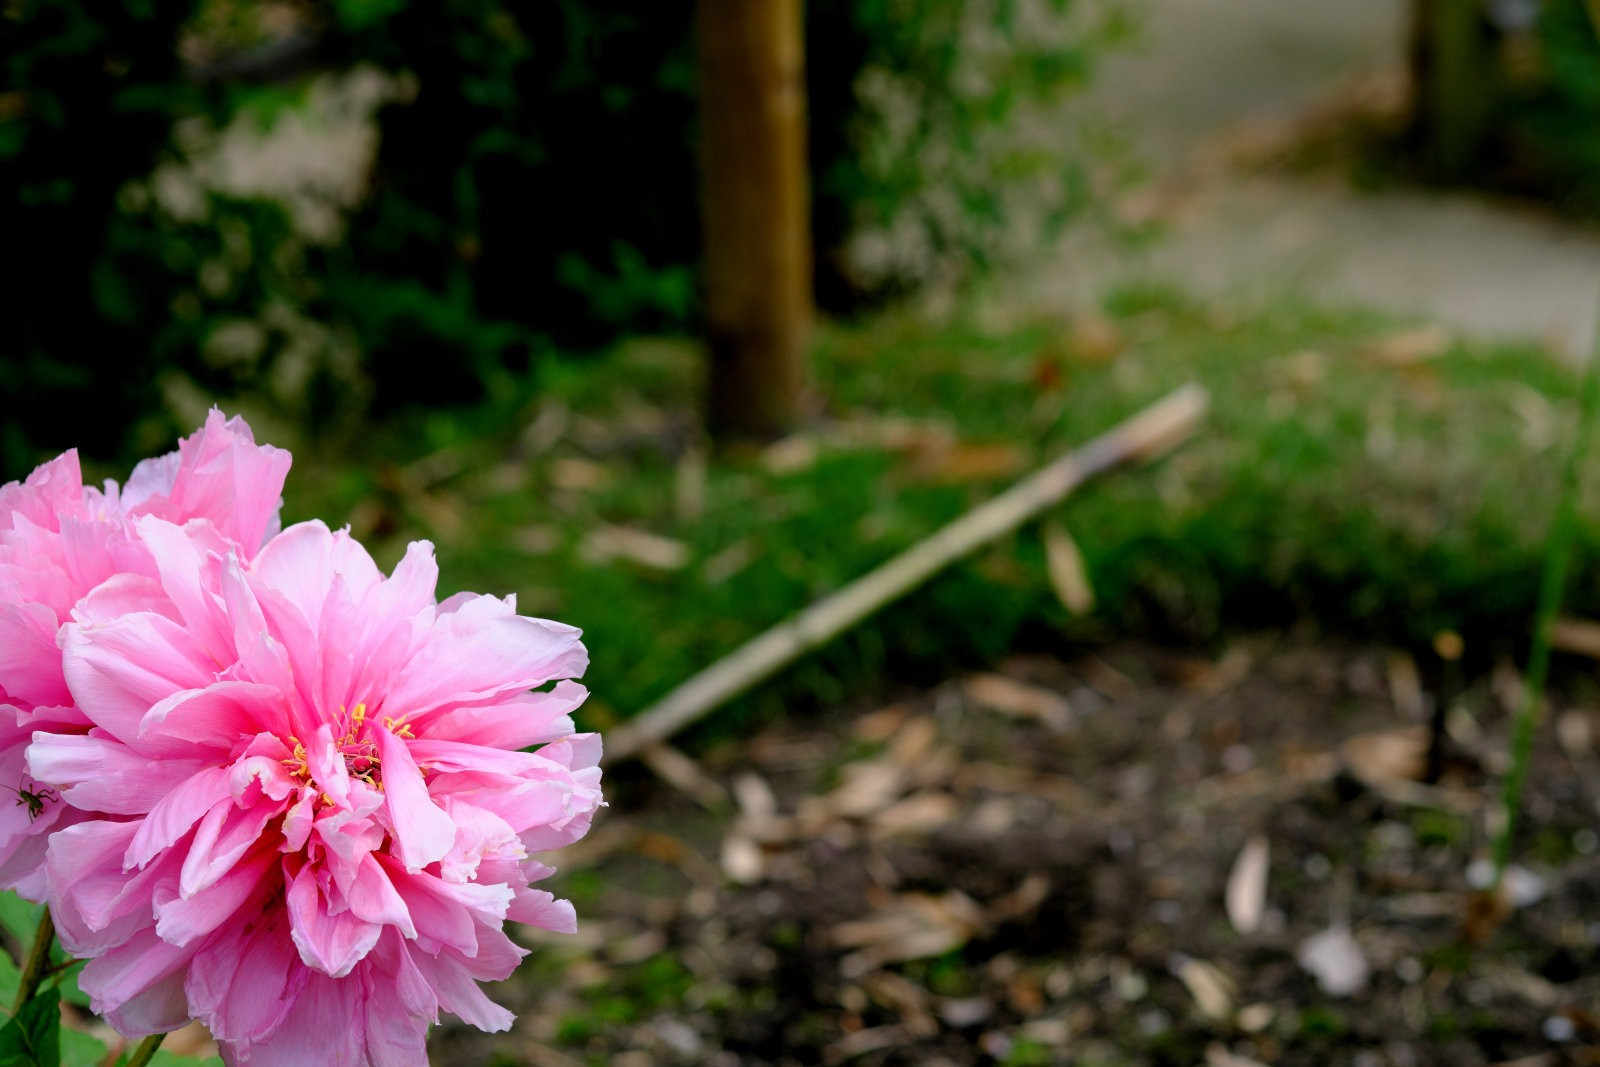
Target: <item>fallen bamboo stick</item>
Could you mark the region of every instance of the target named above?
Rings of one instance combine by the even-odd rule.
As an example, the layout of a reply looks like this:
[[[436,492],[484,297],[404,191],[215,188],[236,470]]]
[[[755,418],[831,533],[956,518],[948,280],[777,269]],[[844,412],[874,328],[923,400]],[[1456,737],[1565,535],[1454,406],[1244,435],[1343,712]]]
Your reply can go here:
[[[1208,394],[1192,382],[1028,477],[1005,492],[970,511],[867,574],[762,633],[717,662],[694,675],[630,721],[608,733],[603,761],[609,764],[628,759],[649,746],[662,741],[811,650],[816,649],[889,602],[914,589],[943,568],[1042,513],[1091,478],[1121,464],[1154,457],[1177,445],[1191,433],[1208,407]]]

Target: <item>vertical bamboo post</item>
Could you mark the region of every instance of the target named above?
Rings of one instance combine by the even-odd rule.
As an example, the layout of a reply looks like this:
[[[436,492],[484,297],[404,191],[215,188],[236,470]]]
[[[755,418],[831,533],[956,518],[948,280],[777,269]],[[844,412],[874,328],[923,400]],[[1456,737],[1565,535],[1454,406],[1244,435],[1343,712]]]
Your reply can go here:
[[[1469,176],[1488,134],[1500,80],[1490,32],[1478,0],[1414,0],[1412,36],[1413,95],[1427,165],[1438,178],[1459,181]]]
[[[789,429],[800,416],[805,383],[805,355],[812,314],[812,269],[806,156],[802,0],[698,0],[697,25],[701,129],[700,159],[707,319],[711,357],[710,416],[713,432],[734,435],[773,435]]]

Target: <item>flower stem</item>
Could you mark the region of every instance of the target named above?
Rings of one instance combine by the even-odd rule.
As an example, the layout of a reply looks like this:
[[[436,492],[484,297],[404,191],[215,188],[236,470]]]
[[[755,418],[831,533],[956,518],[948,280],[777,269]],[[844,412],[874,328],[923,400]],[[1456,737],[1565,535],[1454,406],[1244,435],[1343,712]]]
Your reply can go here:
[[[151,1062],[166,1035],[165,1033],[157,1033],[148,1036],[141,1041],[123,1067],[144,1067]]]
[[[12,1010],[13,1015],[20,1012],[37,991],[49,962],[50,951],[54,938],[54,927],[50,913],[47,908],[41,916],[36,933],[21,971],[17,993]]]
[[[1581,388],[1578,433],[1564,469],[1556,510],[1546,546],[1541,585],[1523,695],[1513,726],[1510,767],[1505,780],[1502,797],[1503,819],[1494,843],[1494,864],[1496,888],[1509,861],[1516,817],[1520,810],[1521,796],[1529,761],[1534,730],[1542,718],[1544,689],[1549,666],[1551,629],[1562,598],[1577,522],[1577,506],[1583,462],[1589,449],[1600,404],[1600,335],[1595,350],[1588,359]]]

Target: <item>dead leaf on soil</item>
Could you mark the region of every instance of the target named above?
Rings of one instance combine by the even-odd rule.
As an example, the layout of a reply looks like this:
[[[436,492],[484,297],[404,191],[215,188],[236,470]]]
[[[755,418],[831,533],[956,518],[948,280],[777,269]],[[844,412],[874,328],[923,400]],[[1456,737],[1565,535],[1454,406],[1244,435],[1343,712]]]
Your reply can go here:
[[[801,803],[801,816],[806,819],[814,808],[827,815],[861,818],[883,810],[901,795],[906,785],[905,768],[887,760],[868,760],[847,765],[843,771],[841,784],[825,796],[804,798]]]
[[[935,453],[923,454],[913,466],[912,474],[916,479],[941,484],[959,484],[977,481],[992,481],[1013,476],[1027,465],[1029,457],[1025,450],[1010,442],[991,442],[983,443],[961,442]]]
[[[685,793],[702,806],[712,810],[719,810],[726,807],[729,799],[726,789],[717,781],[705,773],[696,762],[678,749],[664,743],[657,743],[646,748],[640,754],[640,758],[651,771],[674,787]]]
[[[761,461],[768,471],[775,474],[791,474],[806,470],[816,463],[820,450],[817,440],[812,434],[798,433],[780,439],[767,446],[762,452]]]
[[[1462,925],[1463,935],[1470,944],[1485,945],[1513,911],[1512,906],[1503,889],[1483,889],[1468,894],[1466,910]]]
[[[710,585],[720,585],[741,571],[754,560],[756,553],[755,547],[749,538],[741,538],[706,559],[701,569],[703,580]]]
[[[969,677],[962,685],[967,697],[977,705],[1015,717],[1040,721],[1057,728],[1064,728],[1071,725],[1075,717],[1071,704],[1065,697],[1051,690],[1028,684],[998,673],[981,673]]]
[[[1273,369],[1280,371],[1284,380],[1289,384],[1299,390],[1310,390],[1323,384],[1327,376],[1327,357],[1320,351],[1309,349],[1303,349],[1281,358]]]
[[[954,798],[948,793],[930,790],[913,794],[885,808],[872,819],[870,834],[877,839],[901,835],[924,834],[947,824],[955,818],[959,808]]]
[[[1389,333],[1373,342],[1365,350],[1366,355],[1377,363],[1393,367],[1406,367],[1431,360],[1445,353],[1452,343],[1452,337],[1444,327],[1437,323]]]
[[[968,997],[967,998],[947,999],[939,1007],[939,1015],[946,1025],[956,1029],[963,1029],[978,1025],[988,1020],[993,1015],[993,1003],[986,997]]]
[[[1026,876],[1016,888],[993,902],[988,912],[991,922],[1008,921],[1026,917],[1038,909],[1048,897],[1052,887],[1051,879],[1041,873],[1035,872]]]
[[[1354,995],[1365,988],[1370,969],[1364,953],[1345,924],[1337,923],[1302,942],[1297,951],[1297,963],[1316,978],[1322,991],[1330,996],[1343,997]]]
[[[1394,917],[1406,920],[1428,920],[1460,916],[1462,912],[1464,898],[1461,894],[1448,892],[1416,892],[1387,898],[1383,903],[1385,912]]]
[[[858,1030],[825,1047],[823,1051],[824,1063],[837,1064],[873,1052],[905,1045],[913,1036],[902,1025],[888,1025]]]
[[[563,404],[547,402],[541,405],[539,412],[528,424],[520,436],[520,447],[529,455],[538,455],[548,450],[565,434],[570,420],[570,412]]]
[[[880,971],[863,977],[861,987],[871,999],[883,1007],[899,1014],[910,1031],[926,1034],[938,1031],[931,1015],[931,994],[919,984],[891,971]]]
[[[723,870],[730,880],[741,885],[749,885],[761,880],[765,870],[765,864],[759,843],[748,837],[733,831],[723,839],[720,859]]]
[[[1426,702],[1418,669],[1414,659],[1408,652],[1397,651],[1390,654],[1387,660],[1387,674],[1391,697],[1397,709],[1404,718],[1414,722],[1422,720],[1426,715]]]
[[[1208,961],[1179,954],[1169,964],[1170,971],[1183,983],[1203,1015],[1215,1021],[1225,1020],[1231,1015],[1236,985],[1223,971]]]
[[[561,533],[555,526],[532,524],[518,528],[512,535],[512,543],[520,550],[528,555],[541,556],[553,552],[561,543]]]
[[[1556,735],[1565,753],[1574,760],[1586,758],[1593,753],[1594,739],[1593,725],[1589,713],[1581,710],[1569,710],[1561,714],[1556,721]]]
[[[1271,1023],[1277,1011],[1271,1004],[1264,1002],[1255,1002],[1241,1008],[1237,1014],[1236,1021],[1240,1029],[1247,1033],[1257,1033],[1266,1029]]]
[[[875,971],[886,964],[941,955],[963,945],[984,926],[983,910],[969,897],[956,889],[939,896],[918,893],[902,894],[867,918],[837,924],[829,932],[829,940],[837,947],[857,950],[844,958],[840,963],[841,975],[853,978]]]
[[[1557,650],[1600,659],[1600,622],[1563,615],[1552,623],[1550,636],[1551,646]]]
[[[1047,570],[1052,587],[1060,601],[1070,614],[1080,616],[1089,613],[1094,608],[1094,595],[1083,558],[1077,546],[1062,524],[1051,519],[1043,526],[1043,539],[1046,552]]]
[[[1237,685],[1247,677],[1254,662],[1254,656],[1249,648],[1240,643],[1229,647],[1216,662],[1196,656],[1176,655],[1167,660],[1165,665],[1175,679],[1186,688],[1208,697],[1215,696]]]
[[[1111,361],[1124,347],[1127,340],[1117,323],[1102,313],[1089,311],[1073,316],[1067,338],[1067,350],[1073,361],[1084,364],[1098,365]]]
[[[930,716],[915,716],[906,720],[893,736],[886,757],[903,768],[918,769],[924,766],[937,740],[938,734],[937,726]]]
[[[1536,974],[1510,964],[1500,963],[1483,963],[1474,969],[1474,973],[1497,991],[1502,991],[1543,1010],[1554,1009],[1565,997],[1560,986]]]
[[[603,487],[611,481],[611,472],[602,464],[578,457],[562,457],[551,461],[548,470],[550,481],[555,488],[572,491],[589,491]]]
[[[907,706],[903,704],[893,704],[863,715],[857,721],[854,728],[855,735],[862,740],[870,742],[879,742],[888,740],[899,728],[906,719],[908,712]]]
[[[750,819],[769,819],[775,816],[778,810],[777,800],[772,790],[766,781],[754,772],[747,771],[736,776],[733,782],[733,794],[742,815]]]
[[[667,571],[680,569],[688,562],[689,550],[682,542],[632,527],[602,526],[587,533],[580,546],[580,556],[590,563],[602,564],[621,559],[652,569]]]
[[[1264,911],[1270,856],[1270,846],[1266,836],[1258,834],[1248,839],[1238,855],[1232,868],[1225,891],[1225,904],[1228,917],[1235,930],[1242,934],[1251,934],[1258,928]]]
[[[1501,708],[1508,713],[1513,713],[1520,707],[1524,690],[1522,678],[1514,664],[1507,658],[1500,658],[1496,663],[1491,674],[1490,688]]]
[[[699,520],[704,512],[707,481],[707,456],[702,448],[690,448],[684,452],[676,465],[674,483],[674,500],[677,517],[684,522],[694,522]]]
[[[498,463],[482,475],[482,485],[492,493],[500,495],[520,494],[526,490],[530,472],[526,464],[516,460],[509,460]]]
[[[1421,726],[1356,735],[1346,740],[1341,747],[1341,755],[1347,768],[1358,779],[1375,788],[1398,782],[1416,782],[1425,774],[1428,743],[1427,731]]]
[[[1514,411],[1523,421],[1522,440],[1531,450],[1542,451],[1555,443],[1558,438],[1556,414],[1549,400],[1534,389],[1521,383],[1507,383],[1507,400]]]
[[[1261,1062],[1251,1058],[1231,1052],[1219,1042],[1211,1042],[1205,1050],[1205,1067],[1267,1067]]]

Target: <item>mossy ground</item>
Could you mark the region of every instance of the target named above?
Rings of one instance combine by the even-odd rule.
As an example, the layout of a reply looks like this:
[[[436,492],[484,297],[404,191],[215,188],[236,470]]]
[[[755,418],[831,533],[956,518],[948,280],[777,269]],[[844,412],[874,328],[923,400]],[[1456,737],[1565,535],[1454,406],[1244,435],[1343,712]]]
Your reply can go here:
[[[523,609],[581,625],[592,653],[590,725],[622,719],[759,631],[902,550],[1028,471],[1191,379],[1210,388],[1214,411],[1199,433],[1173,456],[1148,468],[1120,471],[1083,488],[1055,512],[1083,553],[1098,605],[1092,616],[1071,618],[1051,591],[1037,525],[999,541],[794,668],[720,719],[837,700],[852,688],[888,677],[935,679],[953,663],[989,660],[1018,644],[1053,647],[1131,631],[1206,644],[1232,626],[1304,620],[1417,645],[1446,627],[1465,634],[1470,657],[1513,646],[1532,605],[1542,541],[1575,404],[1575,376],[1534,346],[1451,343],[1410,359],[1387,339],[1406,324],[1368,314],[1283,304],[1242,318],[1153,286],[1114,292],[1087,345],[1073,322],[1042,317],[994,325],[973,304],[934,321],[909,311],[819,331],[813,374],[826,411],[801,437],[768,449],[710,451],[699,434],[701,356],[690,342],[635,339],[596,359],[551,361],[476,409],[400,413],[369,426],[359,441],[299,451],[284,514],[350,523],[387,563],[415,536],[438,542],[444,587],[517,593]],[[648,532],[678,543],[655,565],[612,554],[595,532],[608,526]],[[1600,584],[1584,563],[1596,558],[1600,528],[1588,523],[1580,539],[1575,605],[1600,608]]]

